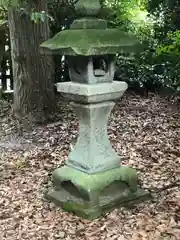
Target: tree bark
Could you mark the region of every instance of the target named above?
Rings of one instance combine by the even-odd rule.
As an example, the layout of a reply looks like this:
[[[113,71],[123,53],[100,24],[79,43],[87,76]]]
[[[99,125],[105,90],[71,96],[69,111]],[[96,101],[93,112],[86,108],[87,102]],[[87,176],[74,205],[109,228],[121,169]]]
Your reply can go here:
[[[14,88],[14,103],[13,107],[16,114],[22,118],[26,117],[33,122],[44,122],[54,110],[54,95],[53,80],[54,70],[52,56],[42,55],[40,52],[40,44],[50,37],[50,33],[48,21],[35,23],[31,21],[31,17],[29,14],[21,13],[19,8],[10,8],[8,14],[11,48],[12,66],[13,70]],[[28,1],[28,10],[33,8],[35,12],[46,11],[47,13],[47,7],[46,0],[37,0],[35,1]]]

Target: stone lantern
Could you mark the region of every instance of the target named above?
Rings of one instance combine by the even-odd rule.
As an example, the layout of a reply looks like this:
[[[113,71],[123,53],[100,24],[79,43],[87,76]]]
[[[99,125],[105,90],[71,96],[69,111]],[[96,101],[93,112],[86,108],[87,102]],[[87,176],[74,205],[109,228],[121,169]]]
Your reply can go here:
[[[133,37],[126,34],[118,29],[108,29],[107,24],[105,20],[96,18],[101,7],[98,0],[80,0],[76,3],[75,8],[77,15],[82,17],[73,21],[70,29],[62,31],[41,45],[42,49],[58,54],[67,56],[69,69],[70,82],[57,83],[57,91],[61,92],[64,97],[72,101],[72,105],[79,119],[80,123],[79,136],[73,150],[70,152],[66,165],[55,170],[52,175],[54,186],[48,193],[48,197],[60,205],[65,209],[84,217],[92,219],[101,215],[103,211],[115,206],[117,204],[123,204],[147,196],[147,193],[138,187],[138,178],[135,170],[124,166],[120,166],[120,158],[113,149],[110,143],[107,132],[107,125],[108,117],[115,104],[115,100],[119,99],[123,94],[127,88],[127,83],[119,81],[113,81],[115,70],[115,58],[117,53],[131,52],[138,48],[138,43]]]

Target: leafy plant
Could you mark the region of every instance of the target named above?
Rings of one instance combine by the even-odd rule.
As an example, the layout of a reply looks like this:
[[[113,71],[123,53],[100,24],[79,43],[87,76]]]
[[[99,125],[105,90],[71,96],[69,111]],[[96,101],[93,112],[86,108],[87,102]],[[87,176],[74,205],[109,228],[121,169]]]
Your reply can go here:
[[[158,46],[156,50],[156,52],[158,55],[163,54],[174,54],[179,56],[180,54],[180,30],[178,30],[174,32],[169,32],[167,35],[166,43],[164,43]]]
[[[49,21],[54,21],[53,17],[46,12],[44,11],[39,12],[33,11],[31,13],[31,20],[35,23],[41,22],[42,21],[43,22],[47,19],[51,20]]]

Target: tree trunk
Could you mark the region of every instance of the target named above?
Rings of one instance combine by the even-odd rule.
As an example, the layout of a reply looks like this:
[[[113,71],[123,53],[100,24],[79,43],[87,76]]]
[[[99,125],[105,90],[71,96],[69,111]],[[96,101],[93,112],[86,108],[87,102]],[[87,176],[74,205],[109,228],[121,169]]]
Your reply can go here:
[[[8,14],[11,48],[11,52],[14,83],[14,105],[13,109],[17,115],[21,117],[21,118],[26,117],[33,122],[44,122],[54,110],[54,95],[53,80],[54,70],[52,56],[42,55],[40,52],[40,44],[50,37],[50,33],[48,21],[35,23],[30,20],[31,16],[28,14],[23,14],[20,12],[20,8],[10,8]],[[43,10],[47,12],[47,7],[46,0],[38,0],[34,1],[28,1],[28,9],[34,9],[34,11],[39,12]]]

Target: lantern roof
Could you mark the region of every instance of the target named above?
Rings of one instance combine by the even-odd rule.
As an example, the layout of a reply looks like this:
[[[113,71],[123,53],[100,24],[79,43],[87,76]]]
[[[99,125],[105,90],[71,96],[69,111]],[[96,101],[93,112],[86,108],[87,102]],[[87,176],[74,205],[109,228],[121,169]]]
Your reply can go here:
[[[98,0],[80,0],[76,3],[75,8],[76,12],[81,18],[74,21],[69,29],[60,31],[55,36],[41,44],[42,51],[48,52],[56,54],[67,55],[81,55],[88,56],[99,55],[134,52],[138,51],[140,48],[140,44],[138,40],[134,36],[130,35],[119,29],[111,29],[107,28],[107,24],[105,20],[95,18],[101,8]]]

